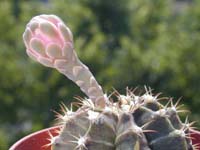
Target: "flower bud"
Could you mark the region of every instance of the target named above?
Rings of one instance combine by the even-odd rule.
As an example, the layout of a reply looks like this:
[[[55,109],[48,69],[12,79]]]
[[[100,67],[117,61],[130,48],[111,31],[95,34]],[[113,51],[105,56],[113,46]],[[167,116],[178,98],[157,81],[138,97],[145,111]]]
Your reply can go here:
[[[26,51],[29,56],[34,60],[48,67],[51,67],[56,69],[78,85],[81,89],[97,106],[104,107],[106,98],[105,100],[104,94],[101,87],[97,82],[90,71],[89,71],[88,67],[83,64],[78,58],[76,53],[73,47],[73,39],[72,34],[69,28],[65,26],[65,25],[61,19],[54,15],[42,15],[32,18],[31,21],[27,25],[25,31],[23,35],[23,39],[26,47]]]
[[[66,59],[72,59],[73,55],[73,39],[72,34],[69,28],[65,26],[65,25],[61,19],[54,15],[41,15],[33,18],[31,20],[27,25],[23,37],[24,42],[27,49],[26,51],[29,56],[36,61],[37,61],[46,66],[50,67],[57,68],[57,64],[61,64],[59,62],[64,62],[62,61],[66,62]]]

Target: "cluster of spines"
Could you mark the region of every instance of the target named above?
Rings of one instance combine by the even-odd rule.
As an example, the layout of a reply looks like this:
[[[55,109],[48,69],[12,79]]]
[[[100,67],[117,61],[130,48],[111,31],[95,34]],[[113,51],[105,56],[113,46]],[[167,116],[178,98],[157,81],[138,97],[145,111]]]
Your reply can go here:
[[[142,96],[138,96],[128,89],[126,95],[116,94],[118,99],[117,102],[110,101],[104,108],[95,107],[95,104],[89,99],[79,100],[82,102],[80,107],[77,111],[73,112],[72,105],[70,109],[63,105],[62,106],[62,114],[57,114],[58,119],[61,120],[62,127],[57,137],[52,137],[49,143],[55,147],[61,147],[61,148],[57,150],[62,150],[62,146],[60,145],[69,145],[71,149],[84,150],[90,150],[93,148],[106,148],[97,145],[105,144],[108,150],[117,150],[128,149],[129,147],[133,147],[137,150],[145,150],[158,149],[162,147],[163,150],[170,148],[161,146],[167,146],[168,142],[163,142],[161,138],[166,138],[165,140],[174,144],[174,150],[194,150],[198,145],[192,145],[189,133],[189,131],[192,127],[193,123],[189,123],[187,117],[185,122],[182,123],[177,114],[185,110],[180,110],[180,106],[178,106],[179,101],[173,105],[172,99],[169,99],[167,104],[164,106],[157,101],[168,98],[159,98],[160,93],[154,96],[151,91],[147,91]],[[112,132],[109,136],[105,133],[97,133],[104,131],[99,131],[92,126],[97,125],[109,125],[109,130],[105,126],[105,132]],[[173,140],[179,142],[179,144],[173,143]],[[73,124],[75,119],[78,124]],[[96,137],[92,137],[96,134],[100,134]],[[96,138],[99,139],[95,141],[91,140]],[[70,128],[72,131],[65,131]],[[105,134],[107,137],[100,137]],[[65,132],[68,132],[66,137]],[[99,138],[105,138],[102,140]]]

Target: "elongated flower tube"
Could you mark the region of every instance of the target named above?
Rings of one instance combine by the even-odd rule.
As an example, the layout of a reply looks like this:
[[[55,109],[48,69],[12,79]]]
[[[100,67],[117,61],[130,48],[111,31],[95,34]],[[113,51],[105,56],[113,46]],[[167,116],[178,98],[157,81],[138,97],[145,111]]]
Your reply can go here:
[[[73,46],[73,36],[70,30],[64,23],[61,19],[54,15],[40,15],[31,19],[27,25],[25,31],[23,35],[23,39],[26,47],[26,51],[29,57],[45,66],[54,68],[66,76],[78,85],[81,89],[97,106],[104,107],[106,102],[106,97],[105,97],[101,87],[97,82],[92,74],[89,70],[88,67],[83,64],[78,58]]]

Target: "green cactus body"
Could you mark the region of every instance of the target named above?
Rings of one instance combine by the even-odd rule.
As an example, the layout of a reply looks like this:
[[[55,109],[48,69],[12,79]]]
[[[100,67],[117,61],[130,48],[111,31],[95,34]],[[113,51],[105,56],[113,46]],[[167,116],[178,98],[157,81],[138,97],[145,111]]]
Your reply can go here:
[[[180,121],[179,117],[176,112],[176,109],[172,103],[172,106],[166,107],[159,103],[157,98],[147,94],[139,97],[131,93],[131,95],[125,96],[118,96],[118,102],[112,103],[107,103],[106,107],[102,109],[96,108],[94,106],[89,99],[83,101],[90,101],[87,103],[84,102],[80,108],[75,112],[69,114],[65,112],[59,117],[62,123],[62,128],[59,135],[55,137],[52,143],[52,150],[64,150],[68,149],[71,150],[75,149],[80,150],[191,150],[193,149],[191,141],[188,137],[189,135],[186,133],[187,129],[186,125]],[[137,97],[137,100],[134,98]]]
[[[23,35],[24,42],[27,49],[26,51],[29,57],[45,66],[54,68],[77,84],[80,88],[88,97],[88,99],[81,99],[81,106],[78,110],[73,112],[72,109],[68,109],[64,106],[62,106],[63,114],[58,114],[61,126],[58,136],[55,137],[51,136],[50,143],[46,146],[51,146],[53,150],[194,150],[195,148],[192,144],[189,135],[189,130],[192,124],[187,122],[182,123],[178,115],[179,110],[177,104],[173,104],[171,99],[169,99],[169,103],[165,106],[158,102],[163,98],[158,98],[158,95],[153,95],[150,90],[146,90],[146,94],[139,96],[128,89],[126,95],[117,94],[118,101],[112,102],[111,98],[106,95],[88,68],[78,58],[73,45],[73,37],[70,30],[59,17],[52,15],[41,15],[35,17],[29,22]]]

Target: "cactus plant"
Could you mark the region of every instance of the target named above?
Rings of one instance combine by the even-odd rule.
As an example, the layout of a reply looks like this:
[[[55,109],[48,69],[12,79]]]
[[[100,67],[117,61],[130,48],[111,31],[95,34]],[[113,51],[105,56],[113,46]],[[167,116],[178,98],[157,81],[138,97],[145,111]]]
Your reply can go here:
[[[73,46],[73,38],[70,30],[61,19],[54,15],[41,15],[35,17],[29,22],[23,35],[24,42],[27,49],[26,52],[33,60],[37,61],[46,66],[54,68],[76,83],[80,88],[88,97],[88,98],[79,99],[80,103],[80,107],[75,111],[73,111],[73,105],[70,109],[63,105],[61,107],[63,112],[56,115],[60,121],[61,129],[58,131],[59,135],[55,137],[51,136],[50,142],[47,146],[51,146],[52,150],[194,150],[196,146],[192,144],[189,133],[190,128],[192,128],[193,123],[189,123],[187,118],[185,122],[182,122],[177,114],[183,111],[179,109],[178,102],[174,104],[173,103],[172,99],[168,98],[168,103],[164,105],[160,103],[161,98],[157,95],[152,94],[152,90],[145,87],[145,93],[142,95],[137,95],[133,90],[127,89],[126,95],[122,95],[116,92],[117,101],[113,101],[110,96],[106,95],[89,70],[78,58]]]

